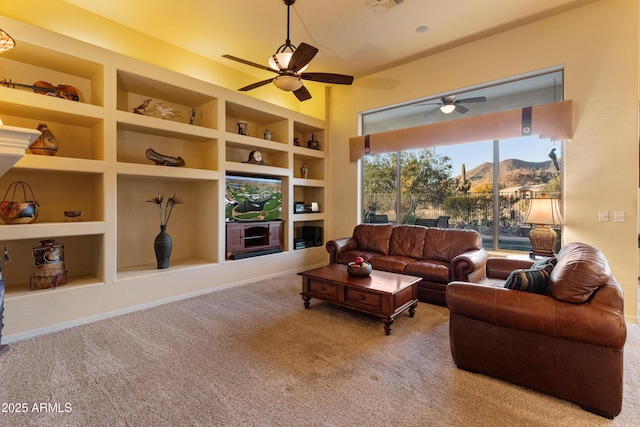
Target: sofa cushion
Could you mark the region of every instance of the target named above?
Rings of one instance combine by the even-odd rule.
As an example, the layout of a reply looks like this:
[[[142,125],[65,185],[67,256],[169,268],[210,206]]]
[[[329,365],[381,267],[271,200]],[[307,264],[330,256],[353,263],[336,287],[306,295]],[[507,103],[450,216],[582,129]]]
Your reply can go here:
[[[544,295],[548,295],[548,283],[551,271],[553,267],[551,264],[547,264],[541,267],[528,269],[518,269],[511,272],[504,284],[505,288],[523,291],[536,293]]]
[[[380,253],[386,255],[389,253],[389,242],[393,228],[393,224],[359,224],[354,228],[353,237],[358,241],[358,248],[365,251],[371,251]]]
[[[405,269],[405,274],[420,277],[428,281],[447,284],[450,279],[450,272],[449,263],[432,260],[419,260],[407,265]]]
[[[582,303],[589,299],[595,290],[609,282],[611,278],[611,270],[605,257],[597,248],[581,243],[572,243],[565,246],[557,255],[557,263],[551,272],[549,284],[550,294],[558,300],[575,303]]]
[[[426,228],[409,225],[400,225],[395,227],[394,227],[391,235],[389,247],[389,255],[392,255],[408,257],[421,260],[425,242]]]
[[[379,256],[380,254],[379,252],[369,251],[365,251],[357,249],[355,250],[351,250],[345,251],[339,254],[337,258],[336,263],[343,264],[347,264],[354,261],[358,257],[362,257],[365,262],[370,262],[371,257]]]
[[[374,270],[380,270],[402,274],[405,273],[405,267],[416,260],[412,258],[394,255],[386,255],[382,256],[378,256],[373,256],[370,260],[371,265]]]
[[[426,228],[426,232],[424,250],[422,255],[422,259],[449,262],[454,258],[464,252],[482,247],[481,236],[477,231],[471,230]]]

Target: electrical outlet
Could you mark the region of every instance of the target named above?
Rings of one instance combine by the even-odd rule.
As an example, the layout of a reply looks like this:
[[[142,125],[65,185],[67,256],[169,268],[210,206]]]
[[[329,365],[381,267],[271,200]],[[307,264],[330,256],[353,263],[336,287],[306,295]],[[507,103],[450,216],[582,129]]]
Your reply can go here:
[[[599,211],[599,221],[602,222],[608,222],[609,220],[608,211]]]
[[[625,216],[624,211],[615,211],[614,217],[614,221],[617,222],[624,222],[625,220]]]

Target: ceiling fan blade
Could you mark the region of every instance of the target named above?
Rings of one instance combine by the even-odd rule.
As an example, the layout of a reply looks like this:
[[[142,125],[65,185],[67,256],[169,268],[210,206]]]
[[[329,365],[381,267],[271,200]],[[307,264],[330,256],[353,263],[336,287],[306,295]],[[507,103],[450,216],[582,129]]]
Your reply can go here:
[[[238,89],[240,91],[248,91],[265,85],[272,82],[274,80],[272,79],[268,79],[266,80],[265,80],[258,82],[252,84]]]
[[[305,43],[301,43],[296,49],[293,54],[289,62],[288,68],[295,73],[307,65],[315,56],[318,52],[318,49],[312,46]]]
[[[304,101],[312,98],[311,94],[309,92],[305,87],[306,86],[303,86],[293,92],[299,101]]]
[[[483,97],[477,97],[461,99],[456,101],[456,105],[458,103],[469,103],[486,102],[486,97],[482,96]]]
[[[468,112],[469,110],[468,108],[464,106],[457,103],[455,105],[455,111],[456,111],[460,114],[464,114]]]
[[[279,72],[269,67],[259,64],[230,55],[223,55],[224,58],[232,60],[251,66],[276,73],[278,73]]]
[[[421,103],[415,104],[412,106],[417,106],[434,105],[442,105],[442,103],[440,102],[429,102],[427,103]]]
[[[326,83],[335,84],[351,85],[353,81],[353,76],[338,74],[318,72],[314,72],[310,73],[303,73],[300,75],[302,79],[307,80]]]

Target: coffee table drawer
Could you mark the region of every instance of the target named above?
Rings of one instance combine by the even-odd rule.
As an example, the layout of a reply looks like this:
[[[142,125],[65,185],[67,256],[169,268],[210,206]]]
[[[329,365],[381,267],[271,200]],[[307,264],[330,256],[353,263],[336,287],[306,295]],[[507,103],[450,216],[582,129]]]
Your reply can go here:
[[[380,311],[382,307],[382,297],[380,294],[363,291],[358,289],[350,288],[345,288],[345,302],[351,305],[363,307],[369,309],[376,311]]]
[[[339,290],[339,286],[336,284],[315,280],[310,280],[308,284],[308,290],[305,290],[310,294],[314,294],[320,297],[325,298],[336,300],[338,299]]]

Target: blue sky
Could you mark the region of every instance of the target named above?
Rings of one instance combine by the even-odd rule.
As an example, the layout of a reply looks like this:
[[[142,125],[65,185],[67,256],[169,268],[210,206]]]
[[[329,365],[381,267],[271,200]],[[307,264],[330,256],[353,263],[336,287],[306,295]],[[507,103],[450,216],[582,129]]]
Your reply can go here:
[[[436,147],[435,151],[440,154],[450,156],[453,166],[453,176],[458,176],[461,172],[461,167],[464,162],[467,171],[468,171],[486,162],[492,162],[493,156],[492,149],[493,141],[492,141]],[[511,159],[518,159],[533,162],[541,162],[549,160],[548,153],[555,144],[548,139],[541,139],[536,136],[530,137],[515,138],[501,141],[500,148],[500,160]],[[556,150],[560,159],[561,146],[561,142],[555,142]]]

